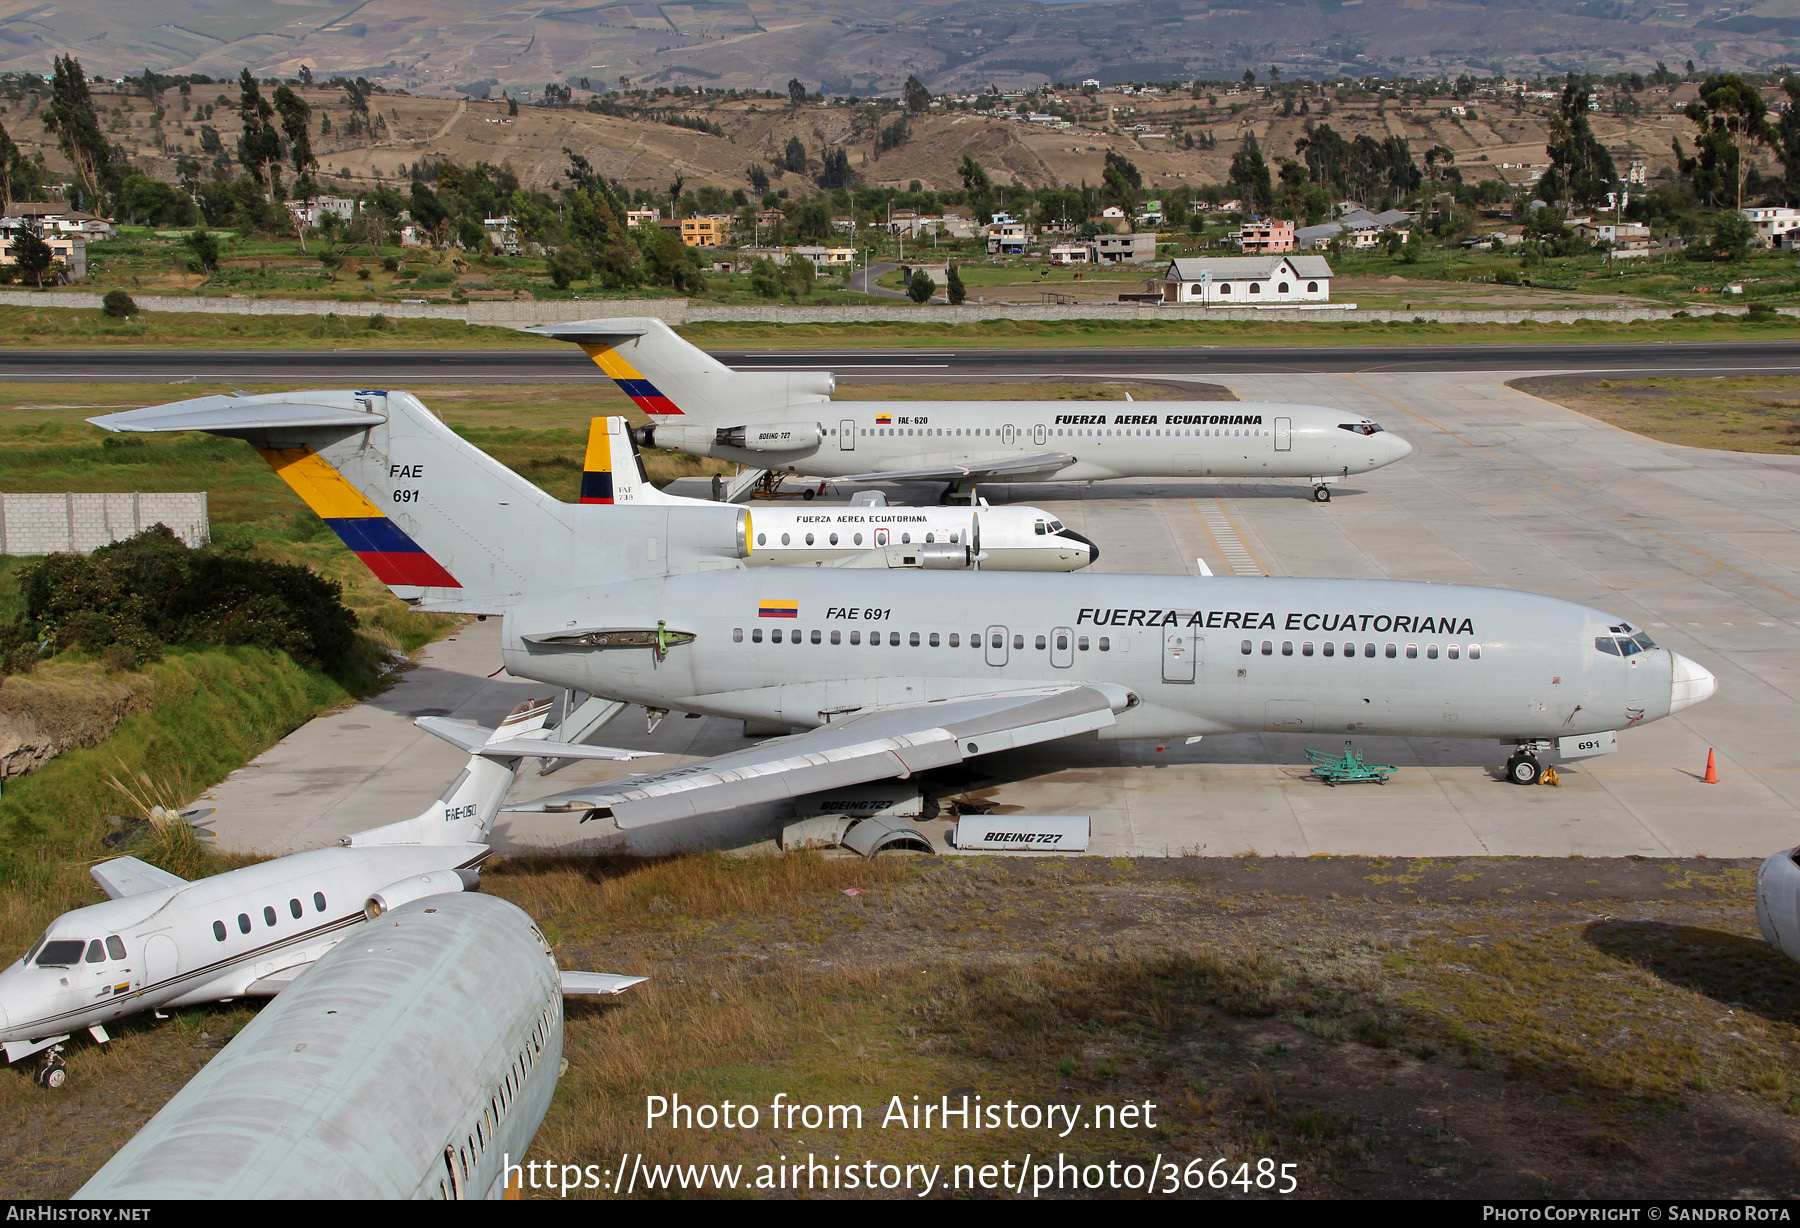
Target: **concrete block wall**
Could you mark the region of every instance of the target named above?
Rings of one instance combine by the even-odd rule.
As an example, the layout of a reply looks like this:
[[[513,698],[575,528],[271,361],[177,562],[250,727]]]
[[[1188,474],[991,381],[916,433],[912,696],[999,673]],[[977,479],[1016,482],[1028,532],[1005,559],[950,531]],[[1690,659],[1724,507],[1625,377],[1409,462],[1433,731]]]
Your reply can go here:
[[[803,323],[882,322],[971,323],[990,320],[1049,321],[1094,320],[1202,320],[1284,322],[1426,322],[1454,324],[1616,322],[1669,319],[1680,309],[1669,307],[1606,307],[1474,310],[1421,308],[1405,310],[1313,309],[1302,307],[1261,309],[1125,303],[1063,304],[864,305],[845,306],[716,305],[675,298],[568,301],[477,301],[464,304],[440,303],[345,302],[264,298],[134,295],[145,311],[216,313],[228,315],[335,315],[362,318],[380,314],[393,319],[444,319],[485,326],[526,327],[589,318],[651,316],[675,326],[699,321]],[[102,296],[91,293],[0,290],[0,305],[98,309]],[[1720,304],[1717,310],[1740,315],[1748,308]],[[1781,314],[1800,315],[1800,308],[1782,307]]]
[[[15,555],[39,555],[58,552],[85,552],[130,537],[152,525],[163,523],[192,548],[207,543],[210,533],[206,492],[140,493],[65,493],[49,494],[0,493],[0,553]]]

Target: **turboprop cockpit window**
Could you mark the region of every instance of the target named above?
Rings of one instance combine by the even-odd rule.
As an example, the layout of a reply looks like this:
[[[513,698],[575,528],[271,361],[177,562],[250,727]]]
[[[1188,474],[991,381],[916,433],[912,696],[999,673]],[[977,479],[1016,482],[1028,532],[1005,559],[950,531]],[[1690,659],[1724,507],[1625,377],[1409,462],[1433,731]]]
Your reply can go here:
[[[81,960],[87,945],[86,940],[57,940],[45,943],[35,962],[39,967],[69,967]]]
[[[1349,423],[1339,424],[1338,429],[1367,436],[1382,432],[1383,428],[1378,424],[1371,422],[1362,422],[1360,423]]]

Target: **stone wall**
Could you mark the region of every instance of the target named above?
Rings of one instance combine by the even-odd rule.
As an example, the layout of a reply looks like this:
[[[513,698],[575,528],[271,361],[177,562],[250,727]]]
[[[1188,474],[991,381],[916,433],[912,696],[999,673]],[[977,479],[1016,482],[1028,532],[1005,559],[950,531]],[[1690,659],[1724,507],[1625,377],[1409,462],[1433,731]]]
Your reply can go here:
[[[70,493],[48,494],[0,494],[0,553],[15,555],[39,555],[57,552],[87,553],[103,545],[129,537],[154,524],[163,523],[192,548],[203,544],[210,538],[206,492],[150,493]]]
[[[476,301],[465,304],[438,303],[344,302],[266,298],[136,295],[138,306],[149,312],[195,312],[231,315],[336,315],[363,318],[379,314],[396,319],[444,319],[485,326],[524,327],[583,319],[652,316],[674,325],[706,321],[738,323],[823,323],[876,322],[971,323],[989,320],[1046,321],[1097,320],[1202,320],[1284,322],[1424,322],[1456,324],[1621,322],[1670,319],[1678,308],[1592,306],[1583,308],[1466,310],[1449,309],[1363,310],[1352,307],[1222,308],[1196,305],[1092,304],[1014,304],[810,306],[721,305],[676,298],[567,301]],[[100,308],[101,295],[86,292],[48,293],[0,289],[0,306]],[[1741,315],[1747,308],[1721,305],[1718,309]],[[1800,315],[1800,308],[1778,308],[1783,314]]]

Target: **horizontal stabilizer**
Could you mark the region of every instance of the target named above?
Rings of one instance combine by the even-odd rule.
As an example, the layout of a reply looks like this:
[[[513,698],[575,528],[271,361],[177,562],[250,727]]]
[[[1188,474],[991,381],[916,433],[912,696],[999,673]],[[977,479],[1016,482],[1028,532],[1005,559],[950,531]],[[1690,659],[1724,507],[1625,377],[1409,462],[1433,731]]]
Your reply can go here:
[[[415,718],[415,725],[473,755],[504,759],[530,756],[620,761],[653,756],[661,752],[562,743],[543,737],[494,737],[495,731],[476,725],[442,717],[428,716]]]
[[[1045,688],[865,710],[808,731],[667,770],[596,783],[508,807],[509,811],[589,811],[588,817],[611,817],[623,829],[676,820],[949,766],[978,755],[1090,732],[1115,724],[1114,713],[1138,702],[1129,691],[1109,685]]]
[[[589,345],[618,345],[642,336],[649,330],[628,320],[591,319],[582,321],[523,328],[519,331],[556,340]]]
[[[90,868],[90,874],[112,900],[186,885],[186,880],[134,857],[121,857],[100,863]]]
[[[830,478],[829,482],[866,482],[906,480],[955,481],[988,477],[1018,478],[1041,475],[1049,476],[1074,463],[1074,458],[1067,454],[1041,454],[1032,456],[996,458],[924,469],[871,472]]]
[[[244,989],[244,997],[266,997],[275,996],[289,987],[313,965],[309,962],[294,965],[261,978],[253,982]]]
[[[560,974],[562,994],[569,996],[608,995],[617,994],[645,981],[646,977],[563,970]]]
[[[387,421],[387,415],[360,407],[355,393],[311,393],[303,400],[286,399],[282,394],[245,397],[217,395],[90,418],[89,423],[114,433],[139,433],[199,430],[213,432],[257,431],[280,428],[342,428],[365,429]]]

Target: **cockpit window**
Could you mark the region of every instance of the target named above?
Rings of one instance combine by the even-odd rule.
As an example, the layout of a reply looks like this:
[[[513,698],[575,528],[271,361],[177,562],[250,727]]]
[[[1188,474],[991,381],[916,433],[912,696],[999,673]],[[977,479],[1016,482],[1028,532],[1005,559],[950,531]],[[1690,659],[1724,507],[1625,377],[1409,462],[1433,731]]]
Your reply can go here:
[[[1655,643],[1646,633],[1638,632],[1635,637],[1636,642],[1640,648],[1645,651],[1654,650],[1657,646]]]
[[[102,942],[96,939],[89,942],[86,954],[86,962],[91,963],[105,962],[106,956],[104,946]]]
[[[1382,432],[1383,428],[1378,424],[1371,422],[1362,422],[1358,423],[1344,423],[1338,424],[1338,428],[1349,432],[1367,436]]]
[[[1619,656],[1620,654],[1617,644],[1611,636],[1600,636],[1595,638],[1594,644],[1596,649],[1605,654]]]
[[[1047,531],[1045,520],[1037,520],[1035,523],[1035,535],[1045,535]]]
[[[109,957],[115,960],[123,960],[126,956],[126,949],[122,940],[119,936],[115,935],[106,939],[106,946]]]
[[[1057,534],[1063,532],[1066,527],[1058,520],[1053,520],[1049,522],[1049,531],[1053,534]]]
[[[1639,633],[1635,636],[1622,636],[1617,641],[1620,654],[1627,657],[1634,655],[1639,652],[1653,650],[1656,646],[1647,634]]]
[[[87,943],[83,940],[58,940],[45,943],[36,960],[37,967],[69,967],[81,961]]]

